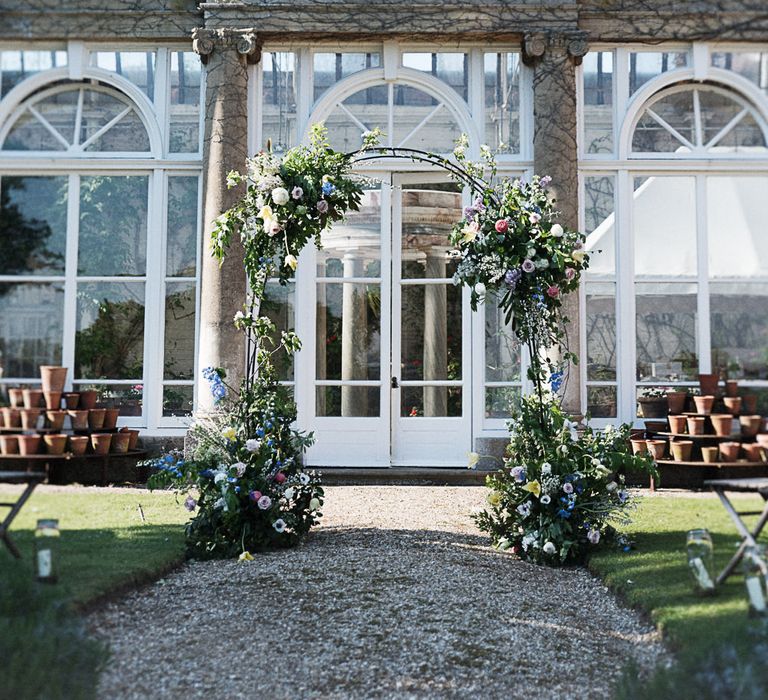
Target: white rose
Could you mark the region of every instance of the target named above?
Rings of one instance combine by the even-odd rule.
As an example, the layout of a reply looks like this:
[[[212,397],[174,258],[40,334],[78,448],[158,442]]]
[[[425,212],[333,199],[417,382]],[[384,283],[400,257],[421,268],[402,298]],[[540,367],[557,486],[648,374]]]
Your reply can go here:
[[[550,230],[550,234],[555,237],[562,237],[564,232],[562,225],[556,223],[552,226]]]
[[[277,205],[285,205],[289,200],[289,194],[286,188],[281,187],[277,187],[271,191],[271,197],[273,202]]]
[[[611,492],[615,491],[618,487],[618,484],[614,481],[610,481],[606,486],[607,492]]]
[[[556,547],[553,542],[549,541],[544,544],[543,549],[544,553],[548,554],[549,555],[555,554],[556,550]]]
[[[288,487],[284,492],[284,497],[289,500],[293,498],[294,494],[294,490],[292,487]]]
[[[580,263],[584,261],[585,256],[585,252],[582,250],[574,250],[571,255],[572,259],[576,262]]]
[[[551,470],[552,470],[551,464],[547,462],[546,462],[541,465],[541,473],[542,475],[546,475],[551,474]]]
[[[483,297],[486,293],[486,286],[482,283],[478,283],[474,286],[474,290],[477,295]]]
[[[320,503],[319,499],[316,498],[312,498],[309,503],[309,507],[310,511],[315,511],[320,507]]]
[[[246,449],[250,452],[255,452],[259,450],[261,445],[260,441],[254,438],[246,440]]]

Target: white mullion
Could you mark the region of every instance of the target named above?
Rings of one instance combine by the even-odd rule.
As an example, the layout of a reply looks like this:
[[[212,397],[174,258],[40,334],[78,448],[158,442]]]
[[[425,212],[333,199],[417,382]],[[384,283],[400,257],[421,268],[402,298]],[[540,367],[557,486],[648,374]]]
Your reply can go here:
[[[519,90],[520,98],[519,119],[520,159],[527,161],[533,161],[534,157],[533,148],[534,124],[533,74],[533,68],[525,65],[520,58],[520,79]]]
[[[370,128],[361,121],[340,101],[336,106],[342,110],[363,132],[368,131]],[[390,134],[390,140],[391,138],[391,132]]]
[[[586,287],[589,281],[583,275],[578,289],[579,301],[579,311],[578,326],[580,355],[577,376],[580,386],[579,394],[580,398],[580,411],[582,415],[586,415],[588,406],[587,387],[587,360],[588,356],[587,347],[586,320],[587,310]],[[585,175],[578,173],[578,231],[586,231],[585,210]],[[614,224],[614,237],[616,228]],[[614,188],[614,200],[615,198],[615,186]]]
[[[698,287],[697,292],[698,338],[699,373],[712,373],[712,365],[710,329],[710,310],[708,260],[708,246],[706,176],[700,173],[696,178],[696,197],[697,257]]]
[[[694,121],[696,145],[697,150],[702,151],[704,144],[701,111],[699,90],[695,89],[693,91],[693,99]]]
[[[693,153],[697,150],[695,145],[693,144],[681,134],[665,120],[650,108],[646,108],[645,111],[649,116],[684,145],[690,148]]]
[[[89,146],[96,140],[108,131],[119,122],[119,121],[133,110],[133,106],[128,106],[106,124],[99,129],[84,142],[81,144],[79,148],[84,151]]]
[[[624,48],[618,48],[613,50],[614,69],[613,74],[613,118],[614,140],[613,152],[624,158],[630,149],[629,144],[619,144],[618,139],[629,101],[629,51]]]
[[[713,147],[729,133],[749,112],[746,108],[742,110],[725,125],[709,142],[704,145],[704,150],[707,150]]]
[[[158,48],[156,54],[153,104],[161,130],[162,148],[161,157],[169,153],[169,140],[170,130],[169,107],[170,92],[169,88],[169,71],[170,65],[168,48]]]
[[[62,365],[69,368],[66,388],[71,389],[75,371],[75,344],[77,325],[77,279],[80,188],[80,175],[70,174],[68,180],[65,268],[62,357]]]
[[[388,99],[387,132],[387,146],[394,147],[393,135],[394,129],[394,82],[388,82]]]
[[[301,144],[303,135],[308,132],[309,127],[308,120],[312,110],[311,109],[313,101],[313,79],[314,75],[313,66],[313,56],[310,48],[302,48],[297,54],[298,66],[297,106],[297,142]]]
[[[632,229],[633,181],[632,173],[627,170],[620,170],[617,174],[615,193],[616,215],[616,239],[615,244],[616,252],[617,364],[618,392],[617,401],[618,418],[623,421],[634,422],[636,401],[635,397],[636,347],[634,270],[634,238]]]
[[[34,106],[30,105],[27,109],[44,127],[48,132],[68,150],[70,145],[64,138]]]
[[[412,130],[397,146],[398,148],[402,148],[421,128],[429,122],[432,117],[440,111],[444,107],[444,103],[441,102],[427,115],[423,118],[419,124],[415,127]]]
[[[393,262],[393,222],[392,209],[393,189],[392,173],[383,177],[381,182],[380,245],[381,267],[381,279],[380,296],[383,302],[390,299],[390,303],[381,303],[380,335],[382,340],[380,350],[380,377],[381,381],[380,398],[380,410],[381,440],[379,454],[388,456],[390,464],[392,457],[393,431],[392,417],[395,412],[392,407],[393,401],[393,391],[390,384],[393,373],[393,362],[392,351],[393,343],[392,332],[395,315],[399,318],[400,311],[395,311],[392,301],[394,273]]]
[[[254,67],[253,102],[248,105],[249,115],[253,110],[253,142],[251,146],[250,152],[254,153],[258,151],[262,148],[263,140],[263,79],[263,60],[260,60]]]
[[[80,88],[78,92],[78,98],[76,110],[76,114],[72,142],[73,145],[79,145],[82,123],[84,99],[84,88]]]
[[[200,376],[199,355],[200,318],[201,298],[201,280],[202,252],[203,248],[202,237],[204,229],[203,224],[203,175],[201,171],[198,176],[196,255],[196,266],[195,295],[196,300],[195,309],[195,327],[193,372],[193,409],[197,408],[199,383],[196,379]]]
[[[259,78],[258,78],[261,62],[247,66],[247,73],[248,77],[247,84],[247,155],[255,154],[258,150],[257,144],[259,143],[258,135],[260,112],[258,107],[259,103],[257,88],[259,84]]]
[[[482,48],[471,48],[468,54],[469,63],[468,86],[468,106],[475,122],[484,126],[480,129],[481,143],[488,143],[488,134],[485,133],[484,108],[484,53]],[[470,149],[472,153],[479,152],[479,144],[470,144]]]

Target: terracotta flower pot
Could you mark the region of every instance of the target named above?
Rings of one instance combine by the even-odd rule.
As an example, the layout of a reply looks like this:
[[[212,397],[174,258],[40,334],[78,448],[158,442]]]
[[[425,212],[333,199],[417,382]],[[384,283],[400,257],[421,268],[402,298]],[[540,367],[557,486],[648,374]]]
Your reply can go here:
[[[17,436],[20,454],[25,456],[38,454],[40,449],[41,439],[39,435],[20,435]]]
[[[98,455],[106,455],[110,449],[112,438],[112,434],[108,433],[93,433],[90,437],[94,453]]]
[[[40,371],[43,391],[54,392],[62,392],[66,383],[67,367],[42,365]]]
[[[111,448],[112,452],[117,453],[124,453],[128,452],[131,435],[127,433],[122,433],[118,432],[118,433],[113,434]]]
[[[47,420],[50,426],[53,430],[61,430],[63,427],[64,420],[67,416],[67,412],[62,410],[46,410],[46,416]]]
[[[671,443],[671,448],[674,460],[681,462],[690,462],[693,445],[693,441],[687,440],[679,440]]]
[[[648,453],[656,460],[663,459],[666,451],[667,440],[652,439],[647,441]]]
[[[694,401],[696,408],[696,412],[703,415],[708,415],[711,413],[715,398],[713,395],[704,395],[700,396],[695,396]]]
[[[641,397],[638,399],[639,415],[645,418],[662,418],[666,416],[668,412],[668,405],[667,398],[663,396],[661,397]]]
[[[749,414],[755,414],[757,411],[757,398],[758,398],[756,394],[743,394],[742,397],[742,412]]]
[[[726,380],[725,387],[726,397],[738,397],[738,380]]]
[[[79,392],[79,407],[82,409],[91,409],[96,406],[97,396],[97,392],[94,390],[87,390]]]
[[[120,433],[127,433],[130,435],[129,448],[131,450],[136,449],[138,442],[138,438],[141,431],[124,427],[120,429]]]
[[[667,431],[668,425],[666,420],[644,420],[645,427],[647,432],[652,433],[662,432]]]
[[[42,390],[30,389],[23,389],[23,403],[25,408],[39,408],[41,405],[43,394]]]
[[[67,413],[69,416],[71,421],[72,429],[77,430],[86,430],[88,427],[88,416],[89,412],[86,410],[81,410],[68,410]]]
[[[679,414],[684,411],[687,397],[687,392],[683,391],[667,391],[668,409],[670,414]]]
[[[698,416],[688,416],[687,421],[688,433],[692,435],[704,435],[705,421],[704,417]]]
[[[687,420],[685,416],[675,415],[670,415],[668,418],[670,428],[670,432],[674,434],[683,434],[686,432]]]
[[[21,409],[13,407],[4,407],[1,409],[4,419],[5,427],[10,428],[16,428],[21,427],[21,422],[20,411]]]
[[[105,416],[103,426],[104,429],[112,430],[116,428],[116,424],[119,416],[120,410],[119,408],[109,408],[105,410]]]
[[[54,391],[43,392],[46,409],[59,409],[61,406],[62,392]]]
[[[17,435],[0,435],[0,453],[5,455],[18,454],[19,450],[18,437]]]
[[[752,437],[757,435],[762,425],[762,417],[758,415],[741,415],[739,419],[742,435],[746,437]]]
[[[82,436],[74,435],[69,437],[69,448],[73,455],[80,456],[85,453],[90,442],[89,436]]]
[[[718,390],[718,381],[719,379],[717,374],[699,374],[699,381],[701,393],[703,395],[715,395]]]
[[[11,403],[11,407],[18,408],[23,406],[23,389],[13,388],[8,390],[9,398]]]
[[[634,438],[630,440],[633,454],[638,455],[643,454],[647,454],[648,450],[647,441],[641,438]]]
[[[65,404],[67,409],[74,409],[78,408],[80,398],[80,394],[76,392],[72,392],[64,394]]]
[[[63,434],[46,434],[42,437],[46,447],[47,453],[55,455],[63,454],[67,443],[67,435]]]
[[[23,408],[18,410],[20,411],[22,428],[26,430],[33,430],[37,428],[37,423],[42,412],[40,408]]]
[[[764,449],[763,446],[757,443],[746,443],[742,445],[747,461],[752,462],[763,462]]]
[[[702,446],[701,449],[703,461],[706,463],[714,463],[718,461],[719,448],[716,446]]]
[[[734,462],[738,460],[741,447],[741,443],[728,441],[720,443],[719,448],[721,461],[728,462]]]
[[[91,429],[96,430],[103,429],[106,409],[100,408],[93,408],[88,410],[88,424]]]
[[[726,410],[730,413],[734,415],[739,415],[741,410],[742,400],[739,396],[725,396],[723,400]]]
[[[716,436],[730,436],[732,432],[733,422],[733,417],[729,414],[711,414],[710,419]]]

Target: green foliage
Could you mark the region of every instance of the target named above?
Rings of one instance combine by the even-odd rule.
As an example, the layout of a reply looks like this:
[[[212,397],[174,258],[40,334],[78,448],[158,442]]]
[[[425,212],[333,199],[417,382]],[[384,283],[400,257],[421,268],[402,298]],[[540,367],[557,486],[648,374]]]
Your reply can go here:
[[[555,565],[573,561],[582,561],[588,552],[615,532],[614,524],[626,521],[633,505],[631,495],[624,487],[623,472],[627,469],[653,471],[653,463],[645,457],[632,455],[628,442],[630,425],[598,431],[588,427],[579,434],[550,393],[542,399],[537,394],[521,398],[519,415],[510,422],[511,436],[503,469],[486,480],[491,490],[488,496],[488,509],[475,516],[478,526],[491,535],[494,545],[502,549],[511,549],[523,559]]]

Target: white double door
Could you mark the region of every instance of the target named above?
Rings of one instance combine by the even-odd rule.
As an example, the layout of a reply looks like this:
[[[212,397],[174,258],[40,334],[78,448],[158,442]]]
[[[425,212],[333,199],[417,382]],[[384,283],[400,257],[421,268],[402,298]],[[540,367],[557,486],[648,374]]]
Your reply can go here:
[[[308,463],[317,466],[465,466],[471,446],[471,323],[468,290],[451,282],[458,261],[451,254],[449,231],[460,217],[464,197],[457,186],[440,173],[377,174],[365,193],[359,212],[351,212],[345,221],[324,234],[322,250],[307,250],[300,263],[297,329],[305,341],[297,362],[296,387],[300,427],[314,431],[317,443],[308,451]]]

